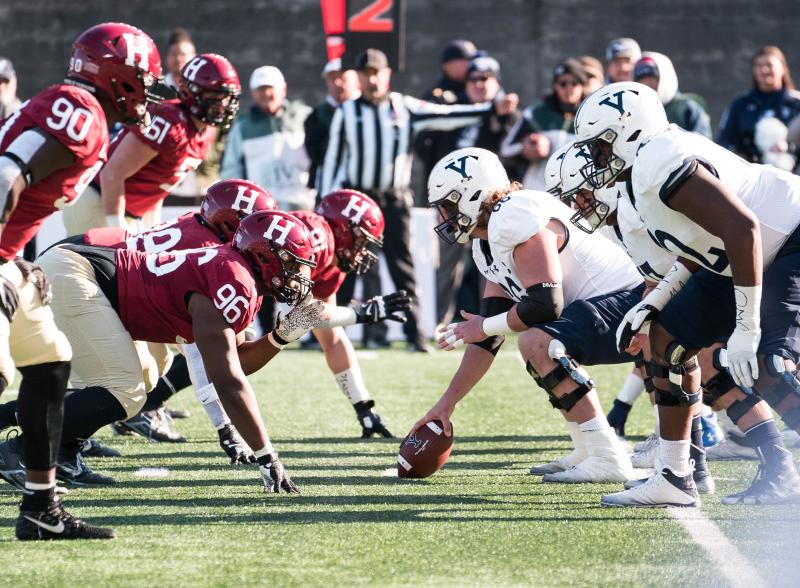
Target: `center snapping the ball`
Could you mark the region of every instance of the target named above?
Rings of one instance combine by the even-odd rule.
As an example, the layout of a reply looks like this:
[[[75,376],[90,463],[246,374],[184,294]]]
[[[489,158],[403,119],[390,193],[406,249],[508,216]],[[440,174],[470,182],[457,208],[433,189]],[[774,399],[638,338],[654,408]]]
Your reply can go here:
[[[427,423],[405,438],[401,444],[397,460],[398,477],[403,478],[425,478],[431,475],[443,467],[450,455],[454,438],[446,436],[441,422],[436,420]]]

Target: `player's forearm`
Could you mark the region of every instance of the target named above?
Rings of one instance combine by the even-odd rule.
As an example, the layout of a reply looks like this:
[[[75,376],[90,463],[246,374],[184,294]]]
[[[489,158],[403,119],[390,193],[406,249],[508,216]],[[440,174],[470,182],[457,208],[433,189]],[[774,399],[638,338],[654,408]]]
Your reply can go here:
[[[440,402],[444,402],[453,408],[461,401],[482,378],[490,368],[494,359],[494,355],[488,351],[475,345],[467,345],[461,363],[450,383]]]
[[[259,371],[262,367],[268,363],[279,353],[281,349],[273,345],[266,335],[254,341],[244,342],[237,347],[240,365],[245,374],[249,375]]]
[[[115,173],[111,170],[104,169],[100,175],[101,194],[104,212],[106,215],[123,216],[125,212],[125,178]]]
[[[720,236],[725,244],[725,250],[728,256],[734,284],[741,286],[753,286],[761,284],[763,265],[761,245],[760,228],[756,219],[742,219],[729,228]]]
[[[234,426],[248,445],[256,451],[265,446],[268,440],[267,432],[259,410],[257,401],[250,385],[246,380],[242,381],[236,378],[214,381],[218,395],[224,409]]]

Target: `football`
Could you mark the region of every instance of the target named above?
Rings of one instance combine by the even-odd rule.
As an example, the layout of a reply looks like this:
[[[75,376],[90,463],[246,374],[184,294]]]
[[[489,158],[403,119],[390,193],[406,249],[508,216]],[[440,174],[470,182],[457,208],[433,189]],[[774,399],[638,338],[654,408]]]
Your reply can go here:
[[[397,460],[398,477],[403,478],[427,478],[443,467],[450,455],[453,442],[453,436],[447,437],[444,433],[441,421],[436,420],[427,423],[415,432],[405,438],[401,444]]]

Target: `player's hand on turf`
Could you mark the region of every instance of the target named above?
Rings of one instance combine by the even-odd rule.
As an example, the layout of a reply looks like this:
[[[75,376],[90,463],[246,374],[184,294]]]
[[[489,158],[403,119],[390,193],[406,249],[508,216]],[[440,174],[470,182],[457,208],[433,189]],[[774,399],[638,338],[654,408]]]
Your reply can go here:
[[[370,438],[374,435],[392,439],[393,435],[383,423],[381,417],[371,409],[375,406],[374,400],[367,400],[355,404],[354,407],[356,410],[358,421],[362,428],[362,438]]]
[[[262,478],[265,493],[279,493],[282,491],[288,493],[300,493],[299,488],[293,483],[283,465],[278,458],[278,452],[274,450],[271,454],[258,458],[257,462]]]
[[[617,345],[620,352],[627,352],[634,355],[640,351],[634,344],[634,337],[641,332],[647,334],[650,323],[658,313],[658,309],[649,303],[645,298],[626,313],[617,329],[616,335]]]
[[[251,464],[256,463],[256,458],[252,451],[243,440],[235,429],[230,423],[222,427],[224,428],[218,430],[219,440],[220,446],[230,459],[230,464]]]
[[[415,423],[409,432],[409,435],[415,432],[429,422],[436,420],[441,421],[446,437],[452,436],[452,426],[450,417],[455,407],[441,399],[437,404],[432,407],[422,418]]]
[[[401,312],[405,313],[409,311],[411,306],[411,298],[405,290],[401,290],[384,296],[376,296],[367,300],[356,311],[356,321],[360,324],[374,324],[381,321],[390,320],[402,323],[407,321],[406,315],[398,314],[393,314]]]
[[[438,340],[439,348],[449,351],[469,343],[478,343],[488,338],[483,329],[484,316],[472,314],[462,310],[461,315],[465,320],[458,323],[451,323],[440,332]]]
[[[760,329],[744,329],[737,326],[727,343],[727,368],[732,378],[738,386],[751,388],[759,377],[757,354],[761,333]]]
[[[308,297],[287,312],[283,311],[278,313],[275,328],[272,332],[273,338],[279,343],[284,345],[297,340],[310,330],[325,322],[325,304],[319,300]]]

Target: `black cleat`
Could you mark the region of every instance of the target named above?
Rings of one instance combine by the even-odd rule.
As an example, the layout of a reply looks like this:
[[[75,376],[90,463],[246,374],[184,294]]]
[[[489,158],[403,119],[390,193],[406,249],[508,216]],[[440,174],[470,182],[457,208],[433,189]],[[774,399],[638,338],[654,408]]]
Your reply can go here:
[[[143,411],[125,421],[121,421],[117,424],[130,431],[155,442],[164,442],[181,443],[186,442],[186,438],[177,431],[173,429],[172,419],[169,417],[164,408],[150,411]]]
[[[23,445],[22,441],[18,435],[12,435],[13,431],[6,436],[6,440],[0,444],[0,477],[19,490],[24,491],[26,478],[25,467],[22,461],[23,453]]]
[[[759,464],[755,478],[748,488],[740,492],[723,497],[721,502],[727,505],[768,505],[800,503],[800,477],[797,472],[792,461],[791,455],[786,449],[787,458],[775,466],[771,467],[763,463]]]
[[[362,438],[369,438],[375,435],[387,438],[393,438],[392,434],[382,422],[381,416],[371,410],[375,405],[374,400],[368,400],[359,402],[353,405],[356,411],[358,420],[362,427]]]
[[[120,451],[104,445],[96,439],[91,438],[84,441],[82,447],[81,445],[80,454],[84,457],[98,457],[102,458],[121,457]]]
[[[81,520],[75,518],[65,511],[59,499],[55,499],[45,511],[29,511],[21,510],[16,525],[16,538],[22,541],[33,540],[88,539],[112,539],[117,536],[112,529],[92,526]]]
[[[56,466],[56,475],[57,479],[69,484],[80,486],[104,486],[116,484],[116,480],[109,476],[91,470],[85,462],[80,453],[70,455],[62,453]]]
[[[625,427],[628,416],[631,409],[631,405],[617,399],[615,399],[612,407],[607,416],[608,423],[615,431],[618,437],[623,438],[625,437]]]

